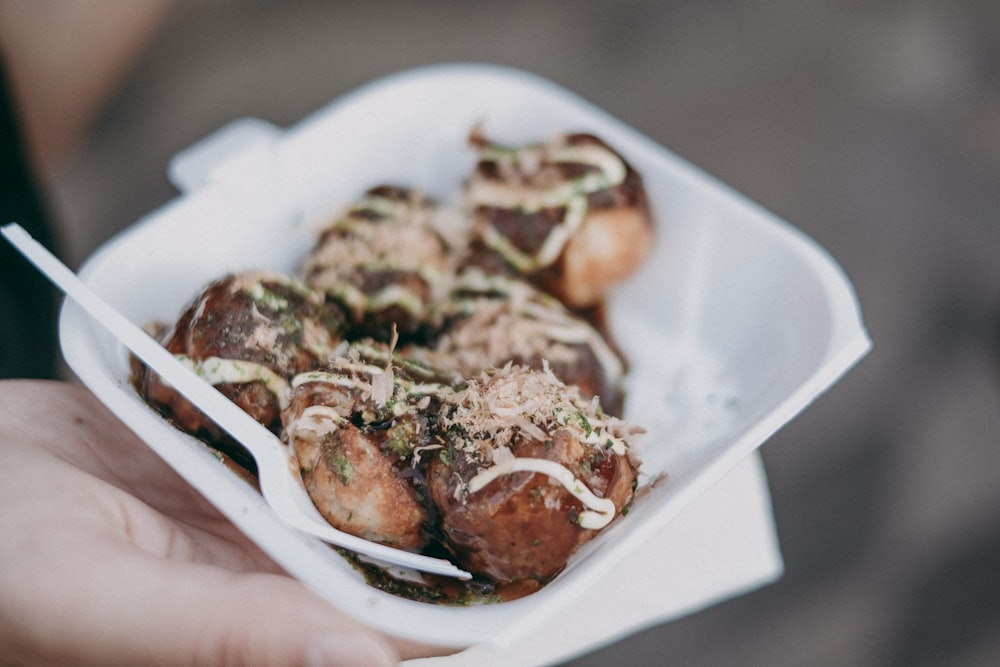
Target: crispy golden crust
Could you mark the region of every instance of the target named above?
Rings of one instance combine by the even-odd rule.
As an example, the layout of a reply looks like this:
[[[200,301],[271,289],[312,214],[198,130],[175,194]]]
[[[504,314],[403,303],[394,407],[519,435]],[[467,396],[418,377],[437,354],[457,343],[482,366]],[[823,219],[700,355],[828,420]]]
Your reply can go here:
[[[596,411],[580,398],[575,388],[564,385],[547,373],[511,367],[487,376],[450,399],[448,450],[430,462],[427,476],[432,498],[441,512],[441,527],[447,544],[464,568],[499,582],[533,579],[545,583],[563,569],[569,557],[583,544],[597,535],[600,530],[585,526],[584,515],[593,508],[592,502],[610,501],[608,523],[623,510],[631,498],[638,469],[624,440],[631,435],[625,424]],[[549,473],[526,469],[493,476],[495,470],[515,460],[526,461],[529,467],[541,468],[537,461],[551,462],[565,470],[573,481],[570,487]],[[581,484],[597,499],[589,502],[577,492]],[[480,489],[476,481],[489,479]]]
[[[586,398],[598,396],[605,411],[617,415],[622,405],[622,382],[624,375],[624,364],[620,356],[591,324],[565,307],[561,302],[520,279],[487,275],[477,270],[467,270],[457,278],[451,294],[438,308],[436,316],[441,321],[428,347],[418,346],[407,348],[406,353],[436,368],[462,378],[474,377],[484,370],[502,367],[509,363],[541,370],[547,366],[564,383],[578,386]]]
[[[247,272],[227,276],[209,285],[189,305],[172,328],[161,333],[161,339],[167,350],[183,358],[247,413],[276,432],[280,427],[280,411],[287,397],[279,395],[281,386],[295,375],[316,367],[323,362],[336,345],[343,322],[342,314],[325,304],[320,296],[288,277],[266,272]],[[139,393],[171,418],[182,429],[217,442],[225,438],[219,428],[156,375],[140,367],[134,367],[133,381]]]
[[[514,147],[499,146],[474,133],[471,142],[479,151],[479,163],[465,186],[468,205],[474,216],[474,228],[468,263],[492,271],[502,271],[522,276],[561,299],[569,308],[587,308],[601,302],[613,286],[631,274],[645,257],[652,243],[653,223],[642,178],[618,153],[592,134],[557,135],[545,143]]]
[[[647,212],[644,208],[624,207],[620,208],[592,210],[586,217],[580,229],[569,241],[554,270],[541,273],[538,278],[539,285],[556,296],[564,303],[575,308],[592,306],[603,301],[611,287],[630,276],[646,257],[653,242],[653,229]]]
[[[352,329],[350,336],[356,338],[369,337],[388,342],[394,330],[404,337],[419,335],[431,304],[439,298],[453,269],[455,254],[438,229],[438,218],[444,215],[436,203],[417,190],[386,185],[373,188],[324,229],[315,245],[303,261],[302,272],[306,283],[322,291],[350,314]]]
[[[308,407],[336,402],[332,393],[313,390],[299,391],[285,415],[289,443],[295,454],[306,489],[317,508],[334,527],[363,538],[413,551],[419,551],[429,542],[432,510],[419,484],[419,477],[408,460],[385,446],[379,430],[357,426],[346,420],[337,425],[319,416],[311,417],[302,415]]]
[[[481,490],[457,500],[455,496],[461,479],[460,462],[448,465],[437,459],[431,464],[428,475],[432,496],[442,512],[442,528],[449,545],[464,568],[500,582],[530,579],[546,582],[563,569],[571,555],[583,544],[597,535],[598,531],[581,527],[577,520],[583,508],[582,504],[561,485],[541,473],[519,472],[494,480]],[[552,434],[551,444],[532,440],[519,443],[512,451],[515,456],[536,457],[556,461],[577,472],[586,464],[592,471],[581,477],[592,491],[612,500],[619,513],[631,498],[635,472],[626,457],[601,451],[589,454],[565,430]]]
[[[390,363],[391,348],[373,340],[342,346],[323,369],[294,378],[292,400],[282,414],[286,439],[297,461],[305,486],[314,504],[334,527],[370,540],[419,552],[431,539],[437,514],[425,487],[423,470],[419,465],[421,447],[433,447],[436,434],[433,422],[437,397],[446,387],[433,383],[421,383]]]

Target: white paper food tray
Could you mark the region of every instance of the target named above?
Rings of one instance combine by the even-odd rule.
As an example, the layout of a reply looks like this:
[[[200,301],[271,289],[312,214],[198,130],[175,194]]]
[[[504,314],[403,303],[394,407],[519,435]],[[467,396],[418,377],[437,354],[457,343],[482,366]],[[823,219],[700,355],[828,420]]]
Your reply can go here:
[[[62,348],[72,370],[133,430],[288,571],[340,607],[390,634],[458,648],[484,643],[509,647],[559,616],[574,613],[607,581],[643,581],[643,590],[677,589],[674,572],[649,573],[647,567],[686,548],[663,540],[668,522],[727,474],[857,362],[870,347],[851,286],[835,262],[802,233],[578,97],[531,74],[487,65],[441,65],[401,73],[365,86],[286,130],[252,119],[235,122],[174,158],[169,173],[183,194],[102,246],[82,267],[82,278],[135,322],[171,321],[203,286],[227,272],[257,267],[292,272],[313,241],[307,220],[356,198],[366,189],[381,182],[417,186],[444,200],[455,193],[474,162],[465,140],[475,124],[503,143],[532,142],[562,131],[590,131],[612,144],[643,175],[658,225],[654,248],[640,271],[612,295],[608,316],[613,333],[631,361],[626,417],[649,428],[641,450],[646,475],[667,474],[627,515],[581,551],[555,581],[527,598],[497,604],[455,608],[403,600],[371,588],[330,548],[283,526],[254,492],[223,468],[202,447],[149,410],[129,387],[127,352],[69,301],[60,318]],[[716,507],[741,503],[749,493],[761,508],[753,527],[763,533],[762,548],[774,550],[763,473],[751,462],[746,484]],[[755,571],[721,589],[706,580],[702,597],[687,595],[688,609],[774,575],[781,565],[776,555]],[[601,640],[684,610],[675,606],[650,604],[647,612],[604,624]],[[685,529],[693,554],[717,537]],[[576,653],[594,638],[579,637],[558,654]],[[614,566],[625,563],[634,571],[626,575]]]

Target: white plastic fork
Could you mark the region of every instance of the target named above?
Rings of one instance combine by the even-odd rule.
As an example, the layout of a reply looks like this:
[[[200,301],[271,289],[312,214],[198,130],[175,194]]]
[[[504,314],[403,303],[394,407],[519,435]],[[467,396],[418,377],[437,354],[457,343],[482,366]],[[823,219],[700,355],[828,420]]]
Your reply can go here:
[[[327,542],[384,563],[420,571],[468,580],[472,576],[447,560],[416,554],[366,540],[333,528],[322,516],[311,501],[299,477],[294,474],[287,448],[277,437],[177,359],[162,346],[93,291],[57,258],[16,223],[9,223],[0,228],[0,233],[53,283],[188,400],[245,447],[256,461],[262,495],[274,513],[287,524]]]

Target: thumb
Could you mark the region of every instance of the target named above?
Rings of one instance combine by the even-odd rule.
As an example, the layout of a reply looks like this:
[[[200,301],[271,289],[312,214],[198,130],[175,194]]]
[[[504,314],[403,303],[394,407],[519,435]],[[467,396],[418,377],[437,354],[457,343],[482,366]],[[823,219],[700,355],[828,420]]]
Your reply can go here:
[[[172,561],[141,552],[128,555],[117,554],[94,572],[88,563],[88,583],[47,611],[47,627],[66,629],[57,637],[39,637],[53,663],[107,665],[280,665],[313,667],[394,665],[399,657],[386,641],[361,623],[343,614],[298,582],[281,574],[235,572],[206,564]]]
[[[184,643],[184,652],[178,664],[193,665],[249,664],[278,665],[302,665],[306,667],[366,666],[377,667],[397,664],[398,656],[385,640],[356,620],[339,611],[299,582],[284,575],[265,573],[234,573],[206,566],[189,566],[200,571],[188,574],[190,581],[182,591],[173,591],[176,606],[170,611],[178,632],[186,632],[195,639]],[[175,633],[164,633],[166,652],[178,643]],[[192,613],[192,604],[199,610]]]

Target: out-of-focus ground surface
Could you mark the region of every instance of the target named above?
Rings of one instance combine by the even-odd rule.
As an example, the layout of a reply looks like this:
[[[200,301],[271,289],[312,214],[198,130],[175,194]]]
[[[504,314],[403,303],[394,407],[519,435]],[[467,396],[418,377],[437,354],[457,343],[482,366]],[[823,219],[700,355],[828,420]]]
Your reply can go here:
[[[175,195],[164,170],[170,156],[235,118],[253,115],[286,126],[364,82],[400,69],[445,61],[487,61],[529,69],[577,92],[798,226],[832,252],[856,286],[875,350],[844,380],[763,446],[787,571],[781,582],[673,623],[655,627],[578,660],[572,665],[1000,665],[1000,261],[1000,4],[989,0],[940,2],[778,0],[764,3],[738,1],[506,2],[231,1],[177,2],[78,157],[57,176],[51,192],[71,263],[78,263],[101,241]]]

